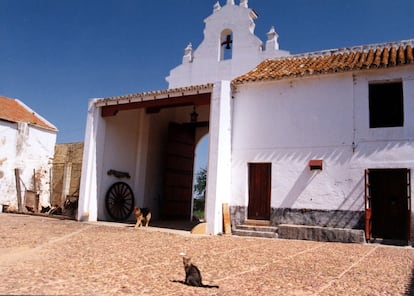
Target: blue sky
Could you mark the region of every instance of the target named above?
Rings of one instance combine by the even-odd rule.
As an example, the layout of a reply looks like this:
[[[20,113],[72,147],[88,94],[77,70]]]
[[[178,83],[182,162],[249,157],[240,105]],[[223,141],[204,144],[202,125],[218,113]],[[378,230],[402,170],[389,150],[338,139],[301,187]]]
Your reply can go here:
[[[211,14],[216,0],[4,0],[0,0],[0,95],[19,99],[59,128],[57,143],[84,141],[87,104],[90,98],[105,97],[168,88],[165,79],[170,70],[181,63],[184,48],[190,41],[195,49],[203,39],[204,19]],[[273,25],[278,33],[280,48],[297,53],[414,38],[413,20],[414,0],[291,0],[287,1],[269,0],[250,0],[248,5],[259,14],[255,34],[265,42],[268,29]],[[220,0],[222,6],[227,0]]]

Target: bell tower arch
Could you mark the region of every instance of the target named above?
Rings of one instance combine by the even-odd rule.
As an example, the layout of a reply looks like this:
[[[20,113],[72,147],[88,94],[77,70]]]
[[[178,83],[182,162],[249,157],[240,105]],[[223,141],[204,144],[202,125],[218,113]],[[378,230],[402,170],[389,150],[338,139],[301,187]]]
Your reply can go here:
[[[287,55],[290,52],[280,50],[277,41],[277,34],[274,30],[270,32],[270,41],[263,43],[254,33],[255,25],[255,21],[258,17],[255,11],[248,7],[248,0],[240,0],[238,5],[232,0],[227,0],[225,5],[222,7],[218,1],[213,7],[213,13],[205,19],[204,39],[194,51],[190,43],[184,50],[183,63],[170,71],[170,75],[166,78],[169,84],[169,88],[175,88],[201,84],[212,83],[223,80],[229,81],[249,71],[259,64],[263,59]]]
[[[231,29],[226,29],[221,32],[220,37],[220,41],[219,54],[220,52],[219,59],[220,61],[233,59],[232,58],[233,48],[233,33]]]

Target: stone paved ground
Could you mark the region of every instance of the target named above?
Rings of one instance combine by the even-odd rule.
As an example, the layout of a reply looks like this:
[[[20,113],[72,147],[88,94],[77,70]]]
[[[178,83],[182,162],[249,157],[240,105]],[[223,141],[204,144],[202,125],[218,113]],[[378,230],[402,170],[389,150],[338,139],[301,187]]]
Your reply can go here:
[[[104,223],[93,224],[43,217],[0,213],[0,295],[11,295],[293,295],[410,295],[414,290],[414,282],[411,274],[413,269],[414,249],[410,247],[329,243],[271,239],[247,238],[231,236],[195,236],[188,233],[165,232],[157,228],[135,229],[129,225],[119,225]],[[201,269],[205,283],[219,285],[219,289],[193,288],[173,281],[185,278],[179,252],[191,254],[196,264]]]

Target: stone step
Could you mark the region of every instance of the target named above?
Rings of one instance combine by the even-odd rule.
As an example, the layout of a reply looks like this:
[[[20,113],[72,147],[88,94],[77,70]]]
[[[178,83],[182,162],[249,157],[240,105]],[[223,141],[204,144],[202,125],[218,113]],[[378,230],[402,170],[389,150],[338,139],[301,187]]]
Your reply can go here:
[[[278,227],[278,232],[279,238],[285,239],[306,240],[332,242],[355,243],[365,243],[365,234],[364,230],[358,229],[351,229],[337,228],[314,226],[303,225],[299,225],[279,224]]]
[[[234,229],[232,232],[233,235],[250,237],[254,237],[271,238],[277,238],[278,236],[279,235],[275,232],[261,231],[253,231],[238,229]]]
[[[278,228],[273,226],[265,226],[255,225],[251,225],[241,224],[243,225],[238,225],[236,228],[240,230],[254,231],[269,232],[274,232],[274,233],[278,231]]]
[[[233,235],[244,236],[256,237],[271,238],[277,238],[278,236],[278,232],[277,234],[278,229],[277,227],[260,225],[254,225],[244,224],[242,225],[238,225],[232,232]]]
[[[261,226],[271,226],[270,221],[268,220],[257,220],[247,219],[244,221],[244,225],[248,225]]]

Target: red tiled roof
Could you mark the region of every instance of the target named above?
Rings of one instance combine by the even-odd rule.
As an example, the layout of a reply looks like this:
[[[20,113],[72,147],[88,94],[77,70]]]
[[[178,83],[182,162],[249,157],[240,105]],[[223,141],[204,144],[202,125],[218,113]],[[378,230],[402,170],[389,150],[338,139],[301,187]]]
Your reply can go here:
[[[50,130],[57,131],[56,127],[35,113],[35,112],[18,100],[4,97],[0,96],[0,120],[3,120],[11,122],[26,122],[31,125]]]
[[[248,82],[271,80],[278,80],[286,78],[293,78],[328,73],[334,73],[368,69],[387,68],[409,64],[414,64],[413,54],[414,39],[390,43],[361,46],[345,49],[340,49],[304,54],[288,56],[275,59],[269,59],[264,61],[251,71],[234,79],[232,83],[237,84]]]

